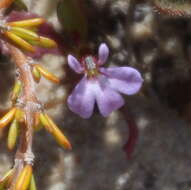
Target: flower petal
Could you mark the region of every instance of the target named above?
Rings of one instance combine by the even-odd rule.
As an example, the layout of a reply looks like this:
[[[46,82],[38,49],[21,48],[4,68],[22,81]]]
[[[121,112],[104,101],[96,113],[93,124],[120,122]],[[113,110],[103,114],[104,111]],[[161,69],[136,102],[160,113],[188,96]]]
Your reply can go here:
[[[109,55],[109,50],[108,46],[104,43],[103,43],[99,46],[98,55],[98,64],[101,65],[105,63]]]
[[[74,56],[70,55],[68,55],[68,59],[67,57],[68,61],[69,67],[77,73],[82,73],[83,72],[83,68],[80,63]]]
[[[70,110],[75,113],[80,115],[83,118],[88,118],[92,115],[95,102],[95,99],[94,92],[91,88],[91,82],[90,84],[86,77],[83,77],[79,83],[77,85],[70,96],[68,98],[67,102]]]
[[[125,94],[130,95],[137,93],[140,89],[142,85],[143,81],[143,80],[140,73],[135,69],[131,67],[111,67],[106,69],[104,68],[100,68],[101,72],[108,76],[109,84],[110,87],[120,92]]]
[[[120,94],[109,87],[107,79],[105,76],[100,76],[99,79],[99,84],[95,90],[97,104],[101,114],[106,117],[107,116],[113,111],[118,109],[122,106],[124,105],[124,101],[121,95]]]

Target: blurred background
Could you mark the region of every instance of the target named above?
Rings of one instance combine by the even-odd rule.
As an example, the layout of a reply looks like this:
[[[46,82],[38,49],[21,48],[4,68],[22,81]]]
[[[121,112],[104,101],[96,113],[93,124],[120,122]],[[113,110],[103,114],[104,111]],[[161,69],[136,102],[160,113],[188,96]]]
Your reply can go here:
[[[190,124],[191,118],[191,17],[173,17],[157,13],[151,0],[88,0],[84,2],[86,13],[88,32],[88,41],[94,54],[97,54],[97,48],[101,42],[106,42],[110,49],[110,56],[107,65],[124,66],[128,65],[136,68],[141,72],[144,79],[144,84],[139,94],[132,96],[125,97],[126,103],[125,108],[114,112],[107,118],[103,118],[97,110],[89,120],[82,119],[68,110],[66,100],[69,92],[79,80],[77,75],[67,69],[66,56],[45,54],[40,60],[43,65],[59,77],[63,79],[60,85],[53,84],[43,79],[37,87],[38,96],[58,125],[70,140],[73,147],[71,151],[64,150],[58,146],[54,140],[46,131],[42,130],[35,134],[33,150],[35,154],[34,174],[38,184],[38,189],[45,190],[187,190],[191,189],[191,128]],[[15,68],[8,58],[0,56],[0,113],[3,114],[11,105],[9,99],[15,76]],[[43,16],[52,23],[57,31],[62,33],[63,28],[57,18],[57,0],[52,1],[48,0],[24,0],[29,11]],[[0,177],[13,165],[14,152],[8,152],[6,145],[6,131],[0,134]]]

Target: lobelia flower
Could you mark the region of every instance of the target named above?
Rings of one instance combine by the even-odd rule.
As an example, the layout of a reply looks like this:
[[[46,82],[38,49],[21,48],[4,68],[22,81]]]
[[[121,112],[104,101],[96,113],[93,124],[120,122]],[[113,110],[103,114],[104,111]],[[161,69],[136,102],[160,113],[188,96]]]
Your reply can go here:
[[[92,114],[95,103],[97,103],[99,110],[102,115],[106,117],[113,111],[119,108],[124,105],[124,100],[120,94],[121,93],[125,94],[130,95],[137,93],[142,86],[143,80],[140,73],[135,69],[131,67],[111,67],[107,68],[101,67],[106,61],[109,54],[109,50],[106,44],[102,43],[99,47],[98,54],[98,58],[91,55],[85,56],[82,60],[81,64],[74,56],[68,54],[68,63],[71,69],[80,74],[85,74],[81,80],[77,85],[70,96],[68,98],[67,102],[70,110],[79,115],[83,118],[89,118]]]

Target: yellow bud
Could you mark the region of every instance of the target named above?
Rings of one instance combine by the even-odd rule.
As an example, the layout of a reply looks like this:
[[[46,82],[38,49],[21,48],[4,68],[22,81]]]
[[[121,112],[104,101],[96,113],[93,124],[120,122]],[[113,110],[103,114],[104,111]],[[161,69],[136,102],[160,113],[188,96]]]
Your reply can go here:
[[[31,179],[32,175],[32,166],[28,164],[22,169],[22,170],[20,174],[17,179],[14,189],[15,190],[27,190],[30,184]]]
[[[15,147],[18,135],[19,124],[18,123],[16,119],[15,118],[10,126],[8,134],[7,145],[10,150],[11,150]]]
[[[41,78],[41,74],[38,69],[34,66],[32,69],[32,72],[34,80],[38,83],[39,82]]]
[[[24,116],[24,111],[17,107],[16,109],[15,118],[17,121],[22,123],[22,121],[23,123],[25,119]]]
[[[37,190],[35,179],[33,175],[32,174],[30,185],[29,190]]]
[[[46,48],[52,48],[57,47],[57,45],[55,41],[51,39],[44,37],[40,36],[39,46]]]
[[[46,79],[51,81],[55,83],[59,83],[60,82],[59,78],[54,75],[48,71],[40,65],[36,65],[36,67],[38,70]]]
[[[52,133],[52,129],[50,124],[45,116],[45,114],[44,113],[40,113],[39,118],[42,124],[48,132]]]
[[[55,139],[58,143],[59,144],[63,147],[68,149],[72,149],[72,147],[69,141],[62,132],[56,125],[50,117],[46,114],[45,115],[45,116],[50,124],[52,129],[51,135],[52,134],[55,138]]]
[[[13,108],[0,119],[0,129],[1,129],[8,125],[13,119],[15,115],[16,109],[15,107]]]
[[[17,80],[15,83],[12,93],[11,98],[12,101],[15,102],[19,95],[21,90],[22,85],[20,80]]]
[[[34,18],[32,19],[27,19],[19,21],[9,22],[6,24],[9,26],[24,27],[31,27],[38,26],[44,23],[45,21],[45,19],[41,18]]]
[[[31,40],[38,41],[40,38],[40,36],[36,33],[30,30],[24,28],[18,27],[11,27],[11,29],[9,31],[22,38],[26,40]]]
[[[5,34],[4,35],[9,39],[10,39],[17,45],[23,49],[27,51],[34,52],[35,52],[35,50],[32,45],[31,45],[27,42],[18,36],[11,32],[7,31],[3,33]]]

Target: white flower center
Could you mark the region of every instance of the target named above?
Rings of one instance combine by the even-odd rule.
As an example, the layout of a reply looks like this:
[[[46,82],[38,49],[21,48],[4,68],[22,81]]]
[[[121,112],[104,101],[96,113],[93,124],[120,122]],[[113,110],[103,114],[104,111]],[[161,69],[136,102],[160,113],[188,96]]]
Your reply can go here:
[[[85,57],[84,61],[86,69],[86,70],[88,77],[93,77],[97,76],[99,72],[98,71],[97,65],[94,58],[92,56],[88,56],[86,57]]]
[[[85,62],[88,70],[91,70],[96,69],[96,64],[93,58],[94,57],[88,56],[85,58]]]

